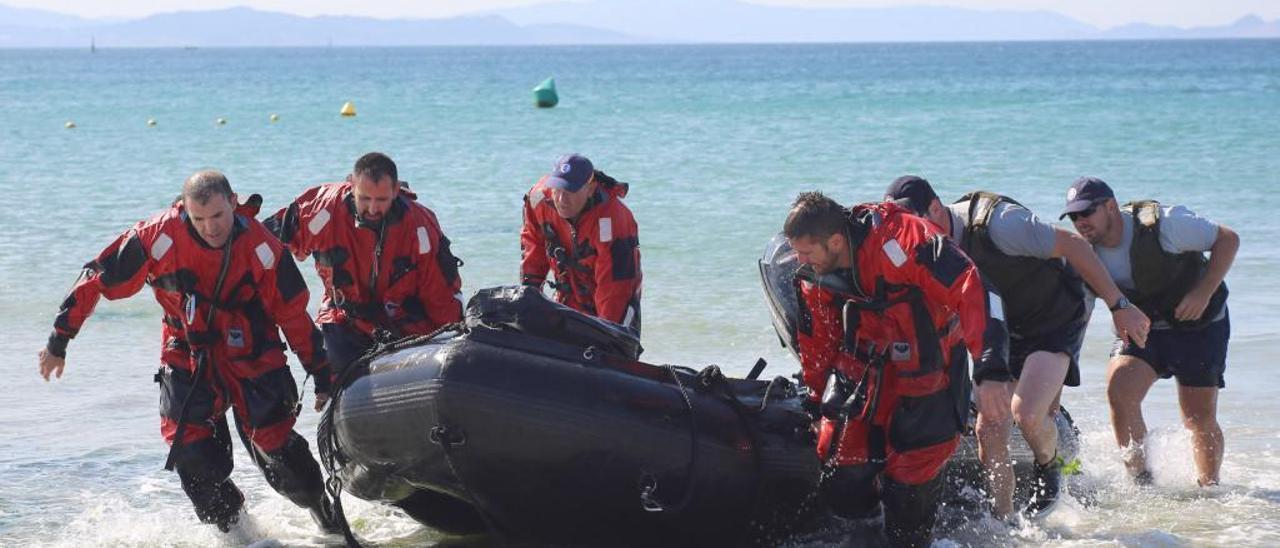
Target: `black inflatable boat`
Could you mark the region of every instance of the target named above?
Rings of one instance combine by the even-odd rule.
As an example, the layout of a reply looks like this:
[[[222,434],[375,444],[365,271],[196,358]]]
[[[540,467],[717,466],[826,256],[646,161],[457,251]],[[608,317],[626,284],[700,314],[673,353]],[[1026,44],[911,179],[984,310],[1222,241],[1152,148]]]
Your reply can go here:
[[[535,290],[511,287],[483,290],[468,303],[465,325],[414,341],[401,341],[354,373],[321,425],[320,444],[323,458],[345,491],[362,499],[389,502],[428,526],[454,533],[494,532],[509,537],[588,545],[736,545],[768,542],[802,518],[820,473],[813,438],[795,386],[784,377],[771,380],[728,379],[715,366],[699,370],[639,362],[640,346],[632,333],[551,302]]]

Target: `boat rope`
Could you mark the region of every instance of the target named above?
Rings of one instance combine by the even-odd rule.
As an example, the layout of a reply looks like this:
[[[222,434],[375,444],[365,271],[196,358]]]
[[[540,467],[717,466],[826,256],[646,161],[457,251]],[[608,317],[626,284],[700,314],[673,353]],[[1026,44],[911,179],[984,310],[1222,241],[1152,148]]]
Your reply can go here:
[[[761,443],[751,419],[755,415],[764,410],[764,405],[758,410],[751,409],[744,404],[733,391],[726,377],[717,365],[712,364],[703,369],[697,376],[700,385],[704,390],[712,391],[720,396],[736,414],[751,444],[753,465],[756,473],[750,514],[753,521],[762,518],[760,509],[764,498],[764,488],[762,479],[765,475],[760,450]],[[765,398],[767,402],[768,390],[772,389],[774,383],[772,381],[766,388]],[[744,530],[742,534],[746,535],[748,530]]]
[[[658,500],[656,493],[658,488],[656,476],[646,473],[640,477],[640,496],[642,508],[648,512],[672,512],[678,514],[684,511],[693,500],[696,486],[698,453],[697,443],[698,435],[697,420],[694,403],[682,381],[676,367],[669,365],[663,365],[673,380],[685,404],[689,418],[690,438],[689,461],[686,467],[686,483],[683,495],[678,503],[674,505],[665,504]]]

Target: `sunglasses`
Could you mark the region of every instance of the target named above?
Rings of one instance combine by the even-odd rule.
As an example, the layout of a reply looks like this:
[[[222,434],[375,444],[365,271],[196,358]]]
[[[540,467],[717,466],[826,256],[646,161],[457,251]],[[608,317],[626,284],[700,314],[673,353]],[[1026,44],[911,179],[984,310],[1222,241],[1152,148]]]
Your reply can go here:
[[[1088,217],[1093,215],[1101,204],[1102,203],[1095,203],[1088,208],[1082,211],[1078,212],[1072,212],[1067,214],[1068,218],[1073,222],[1079,218],[1084,217]]]

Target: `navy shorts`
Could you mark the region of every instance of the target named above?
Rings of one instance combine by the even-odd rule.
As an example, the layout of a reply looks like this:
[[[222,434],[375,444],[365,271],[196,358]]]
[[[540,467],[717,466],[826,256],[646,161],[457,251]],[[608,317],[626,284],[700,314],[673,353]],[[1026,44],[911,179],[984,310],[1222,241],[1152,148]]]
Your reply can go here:
[[[1018,338],[1015,334],[1010,337],[1008,371],[975,371],[975,381],[992,380],[998,382],[1011,382],[1020,378],[1024,364],[1028,356],[1037,351],[1066,354],[1069,359],[1069,368],[1064,381],[1065,386],[1080,386],[1080,376],[1078,360],[1087,323],[1085,319],[1081,317],[1045,334],[1028,338]]]
[[[1140,348],[1122,339],[1116,339],[1111,356],[1130,356],[1141,359],[1151,366],[1160,378],[1175,377],[1180,386],[1225,388],[1224,375],[1230,330],[1229,316],[1224,311],[1224,317],[1199,329],[1153,329],[1149,334],[1146,347]]]

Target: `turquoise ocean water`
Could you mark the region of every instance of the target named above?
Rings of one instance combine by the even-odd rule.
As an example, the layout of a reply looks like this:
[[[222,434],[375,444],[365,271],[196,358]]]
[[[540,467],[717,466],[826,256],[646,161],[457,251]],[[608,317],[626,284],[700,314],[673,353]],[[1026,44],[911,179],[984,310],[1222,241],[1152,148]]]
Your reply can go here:
[[[1083,352],[1083,383],[1062,398],[1083,429],[1086,478],[1101,487],[1097,507],[1069,504],[1045,522],[1010,528],[980,520],[941,534],[957,545],[1275,545],[1280,543],[1280,387],[1273,361],[1280,344],[1280,248],[1280,215],[1280,41],[1193,42],[363,49],[0,51],[0,372],[0,545],[204,545],[276,538],[290,545],[315,541],[308,517],[271,492],[239,449],[235,477],[248,494],[253,523],[244,538],[225,540],[197,522],[174,477],[164,472],[152,376],[158,361],[159,310],[146,293],[124,302],[103,302],[69,350],[66,377],[48,385],[38,378],[35,357],[77,269],[128,225],[167,206],[189,173],[208,166],[224,170],[240,193],[261,193],[272,211],[310,185],[341,178],[361,153],[387,151],[456,244],[467,291],[517,281],[520,197],[563,151],[580,151],[633,188],[627,200],[641,225],[646,360],[659,363],[718,364],[740,375],[761,355],[771,362],[768,374],[789,375],[798,367],[777,345],[759,287],[755,262],[797,192],[818,188],[845,202],[877,200],[893,177],[912,172],[931,179],[945,199],[979,187],[1004,192],[1054,220],[1069,182],[1086,173],[1107,179],[1124,199],[1150,197],[1185,205],[1240,232],[1243,244],[1229,277],[1234,334],[1220,413],[1228,444],[1221,488],[1198,491],[1171,381],[1158,383],[1147,400],[1156,487],[1141,491],[1126,484],[1111,437],[1103,388],[1110,318],[1096,315]],[[359,535],[398,545],[442,541],[440,536],[381,506],[356,501],[350,505]],[[532,109],[529,88],[551,74],[558,78],[562,105],[549,111]],[[313,440],[317,414],[305,412],[299,428]],[[341,120],[338,108],[354,100],[359,116]],[[840,544],[837,535],[797,545]]]

